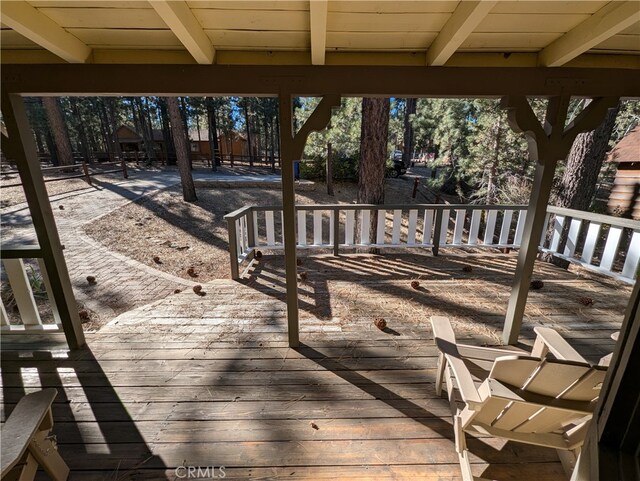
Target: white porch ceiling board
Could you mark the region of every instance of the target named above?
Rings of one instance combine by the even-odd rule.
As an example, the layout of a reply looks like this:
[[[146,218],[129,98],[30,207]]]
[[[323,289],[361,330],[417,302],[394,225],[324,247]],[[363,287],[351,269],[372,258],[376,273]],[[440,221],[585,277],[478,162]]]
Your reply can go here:
[[[104,29],[68,29],[68,31],[93,48],[121,48],[125,47],[134,48],[184,47],[178,39],[171,30],[150,30],[152,29],[140,30]]]
[[[506,33],[472,33],[460,46],[459,51],[480,50],[491,50],[504,52],[523,51],[538,51],[542,48],[563,35],[559,33],[526,33],[522,34]]]
[[[228,0],[215,0],[209,1],[201,0],[189,1],[187,3],[191,9],[209,9],[232,10],[253,10],[300,11],[309,11],[308,0],[244,0],[240,1]]]
[[[77,63],[84,63],[91,54],[91,48],[66,31],[57,23],[24,1],[5,2],[0,5],[3,23],[20,34],[68,62]]]
[[[593,15],[560,38],[543,49],[539,54],[539,64],[543,66],[560,66],[581,54],[598,45],[614,35],[632,26],[640,20],[640,1],[628,1],[626,2],[612,2],[599,10]]]
[[[337,32],[393,32],[424,31],[439,32],[451,15],[447,13],[400,13],[396,14],[386,13],[352,13],[336,12],[329,10],[328,17],[328,31]]]
[[[552,1],[548,0],[536,1],[524,1],[520,0],[514,1],[506,1],[500,0],[491,12],[495,14],[589,14],[593,14],[608,3],[608,1],[594,1],[590,0],[584,1]]]
[[[523,14],[496,14],[492,12],[485,17],[475,30],[475,32],[492,33],[511,33],[528,32],[543,33],[554,32],[565,33],[572,29],[591,16],[587,14],[539,14],[535,13]]]
[[[329,10],[333,12],[364,13],[452,13],[456,8],[460,0],[446,1],[417,1],[413,0],[407,1],[393,1],[385,0],[381,1],[345,0],[331,0]]]
[[[304,31],[309,32],[310,27],[309,12],[305,11],[250,10],[221,10],[193,8],[192,12],[204,30],[233,30],[282,31]]]
[[[206,30],[205,32],[213,44],[218,49],[225,49],[230,48],[235,49],[240,48],[269,50],[276,49],[304,49],[308,50],[310,47],[310,40],[308,32],[286,31],[250,31],[228,30]]]
[[[120,29],[124,28],[135,29],[163,29],[167,26],[153,8],[48,8],[40,8],[39,11],[44,14],[64,28],[115,28]]]
[[[420,50],[424,51],[428,45],[430,45],[437,36],[437,32],[383,32],[379,33],[367,32],[329,32],[327,35],[327,49],[348,50],[359,50],[363,51],[372,50]]]
[[[7,28],[3,28],[0,32],[0,47],[3,49],[17,48],[18,49],[36,49],[43,48],[39,46],[39,45],[20,34],[14,30]]]

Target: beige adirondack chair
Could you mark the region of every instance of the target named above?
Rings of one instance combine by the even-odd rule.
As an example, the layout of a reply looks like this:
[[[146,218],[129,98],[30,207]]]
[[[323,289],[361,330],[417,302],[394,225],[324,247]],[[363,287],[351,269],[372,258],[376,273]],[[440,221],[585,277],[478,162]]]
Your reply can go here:
[[[600,366],[591,366],[554,331],[547,328],[540,328],[531,355],[523,355],[522,351],[514,351],[457,344],[453,330],[447,317],[433,317],[431,321],[435,342],[440,352],[435,390],[440,396],[445,381],[454,420],[455,447],[459,457],[464,481],[474,481],[464,433],[476,433],[524,443],[554,448],[558,450],[565,469],[572,470],[584,440],[606,370]],[[544,358],[548,351],[559,359]]]
[[[49,435],[53,425],[51,405],[57,394],[56,389],[50,388],[24,396],[19,402],[1,429],[2,452],[1,457],[1,477],[2,481],[14,480],[25,481],[34,479],[38,466],[41,466],[53,481],[65,481],[69,474],[69,468],[59,454],[54,443]]]

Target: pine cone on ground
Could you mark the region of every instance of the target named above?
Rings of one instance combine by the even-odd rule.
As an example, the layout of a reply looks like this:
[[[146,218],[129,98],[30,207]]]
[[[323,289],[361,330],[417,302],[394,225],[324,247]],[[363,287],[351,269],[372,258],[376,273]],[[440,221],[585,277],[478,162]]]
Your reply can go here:
[[[374,320],[374,324],[379,330],[383,330],[387,327],[387,323],[385,319],[383,318],[377,318]]]

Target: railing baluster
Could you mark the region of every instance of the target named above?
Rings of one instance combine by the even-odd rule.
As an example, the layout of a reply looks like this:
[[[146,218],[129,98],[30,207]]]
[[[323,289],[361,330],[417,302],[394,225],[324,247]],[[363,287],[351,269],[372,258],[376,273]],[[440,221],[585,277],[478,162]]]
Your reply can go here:
[[[418,209],[411,209],[409,212],[408,235],[407,236],[407,245],[412,245],[412,246],[416,244],[416,237],[417,223]]]
[[[345,227],[345,245],[349,246],[354,244],[355,217],[355,210],[347,210],[345,216],[346,214]]]
[[[297,215],[297,227],[298,237],[297,241],[298,245],[302,246],[306,246],[307,244],[306,217],[306,210],[298,210]]]
[[[333,245],[334,235],[334,227],[335,229],[334,222],[334,211],[332,210],[330,211],[329,212],[329,239],[328,243],[329,245]]]
[[[335,209],[332,211],[333,217],[332,221],[333,231],[332,237],[333,241],[333,254],[338,257],[339,251],[340,242],[339,238],[340,216],[340,209]]]
[[[258,225],[257,212],[256,212],[252,210],[251,213],[252,220],[253,226],[253,240],[252,247],[257,247],[259,244],[259,236]]]
[[[368,208],[361,211],[362,220],[361,225],[361,245],[369,245],[370,243],[371,216],[371,212]]]
[[[251,208],[247,213],[246,223],[247,231],[247,248],[249,249],[255,247],[256,243],[256,235],[257,229],[255,221],[255,213]]]
[[[402,210],[395,209],[393,215],[393,222],[392,245],[400,245],[401,220],[402,222]]]
[[[516,229],[513,245],[517,247],[521,245],[524,228],[526,219],[527,211],[525,210],[520,210],[518,215],[518,219]]]
[[[622,276],[632,279],[635,277],[638,267],[638,263],[640,259],[640,231],[634,231],[628,248],[626,257],[622,272]]]
[[[472,215],[470,228],[468,242],[469,245],[477,245],[478,241],[478,236],[480,224],[481,219],[482,209],[478,209],[474,208]]]
[[[443,209],[442,212],[441,224],[439,239],[439,246],[443,246],[447,244],[448,230],[449,223],[450,217],[450,209]]]
[[[47,294],[48,300],[51,305],[53,316],[55,323],[61,326],[61,320],[56,302],[54,297],[52,294],[52,289],[49,277],[44,260],[45,259],[39,258],[37,260],[45,287]]]
[[[381,246],[385,244],[385,238],[386,216],[386,210],[378,209],[377,212],[377,227],[376,244],[381,245]]]
[[[322,210],[313,210],[313,229],[314,245],[322,245]]]
[[[281,245],[284,246],[284,213],[281,209],[280,214],[280,227],[281,241]]]
[[[455,227],[454,225],[453,245],[462,245],[462,237],[464,229],[464,225],[466,217],[466,209],[457,209],[456,212]]]
[[[570,223],[567,241],[564,250],[564,256],[570,257],[572,258],[574,256],[577,245],[579,233],[581,229],[582,225],[582,219],[573,218]]]
[[[434,211],[430,209],[425,209],[424,215],[423,226],[423,234],[422,245],[427,246],[431,246],[435,243],[432,240],[433,227],[434,219]]]
[[[494,245],[494,238],[497,216],[497,210],[489,210],[487,213],[487,219],[485,229],[483,245]]]
[[[600,264],[600,268],[602,268],[610,272],[616,256],[619,244],[623,230],[623,228],[611,226],[609,230],[602,257]]]
[[[275,246],[275,232],[274,217],[274,213],[271,209],[265,212],[265,222],[267,242],[267,246]]]
[[[598,240],[599,234],[601,228],[601,224],[596,222],[591,222],[588,228],[587,235],[581,257],[581,260],[587,264],[591,264],[596,245]]]
[[[508,238],[511,231],[511,225],[513,214],[513,210],[505,210],[503,216],[502,223],[499,240],[499,245],[504,246],[508,245]]]
[[[242,241],[242,237],[243,235],[241,223],[241,218],[236,220],[235,224],[236,234],[236,241],[237,251],[239,255],[243,254]]]
[[[565,217],[560,215],[556,215],[554,221],[553,233],[549,249],[553,252],[558,252],[558,249],[565,221]]]
[[[11,287],[21,319],[23,325],[28,326],[34,326],[41,325],[42,323],[31,287],[24,263],[22,259],[4,259],[3,262],[9,283]]]

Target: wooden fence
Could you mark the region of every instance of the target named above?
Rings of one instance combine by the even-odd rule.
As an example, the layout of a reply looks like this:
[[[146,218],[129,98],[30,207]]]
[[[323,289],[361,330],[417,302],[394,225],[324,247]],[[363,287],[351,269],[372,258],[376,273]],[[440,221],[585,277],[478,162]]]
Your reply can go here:
[[[297,205],[296,239],[297,249],[329,249],[337,256],[341,250],[368,247],[389,249],[400,248],[429,248],[437,256],[440,248],[474,248],[517,249],[521,244],[526,216],[526,205],[454,205],[448,204],[376,205],[339,204],[335,205]],[[640,254],[640,222],[578,211],[549,207],[547,221],[554,224],[554,234],[549,242],[544,235],[539,249],[587,268],[629,283],[634,283]],[[252,260],[257,249],[272,250],[284,249],[281,207],[267,207],[247,206],[227,215],[232,278],[239,279],[243,265]],[[570,221],[572,225],[568,232],[567,246],[559,253],[561,226]],[[588,223],[587,234],[577,250],[580,229]],[[629,239],[622,244],[620,239]]]
[[[123,178],[128,179],[128,169],[124,159],[117,163],[101,163],[96,165],[101,167],[108,166],[114,166],[119,165],[120,168],[108,170],[98,170],[90,171],[95,166],[92,164],[87,164],[84,160],[79,164],[50,167],[44,167],[41,169],[42,173],[76,171],[81,170],[82,174],[67,175],[60,177],[47,178],[43,181],[46,183],[78,178],[84,178],[90,186],[92,183],[91,178],[100,175],[119,172],[122,172]],[[15,175],[20,173],[16,170],[10,171],[1,171],[0,175]],[[9,184],[3,184],[2,187],[5,188],[21,186],[21,182]]]

